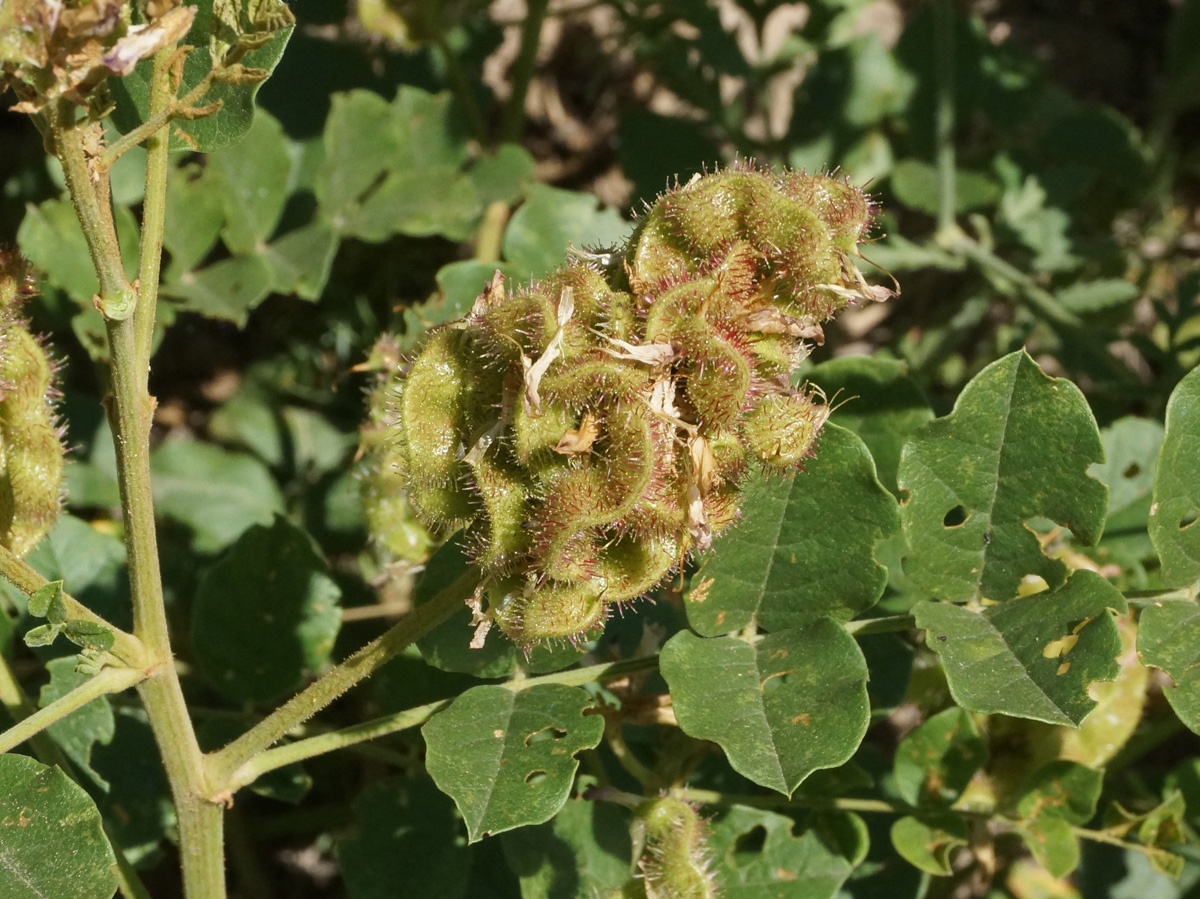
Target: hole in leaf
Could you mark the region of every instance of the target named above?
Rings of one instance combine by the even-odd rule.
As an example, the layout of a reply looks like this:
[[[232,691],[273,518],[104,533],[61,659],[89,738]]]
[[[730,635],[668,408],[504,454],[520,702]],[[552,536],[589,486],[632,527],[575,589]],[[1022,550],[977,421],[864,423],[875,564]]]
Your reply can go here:
[[[547,777],[547,773],[543,770],[533,770],[524,779],[525,784],[532,786],[539,786]]]
[[[757,825],[751,830],[738,836],[733,847],[733,864],[737,867],[744,867],[756,861],[763,851],[767,835],[766,829],[761,825]]]
[[[898,494],[899,504],[902,506],[907,504],[911,497],[911,493],[908,489],[900,488]]]
[[[567,731],[552,726],[548,726],[530,734],[524,739],[524,745],[528,747],[535,744],[556,741],[561,739],[567,735]]]
[[[1179,523],[1179,529],[1184,530],[1191,527],[1200,517],[1200,511],[1193,509],[1183,516]]]
[[[1126,467],[1122,473],[1122,477],[1129,479],[1137,477],[1142,471],[1141,466],[1136,462],[1132,462]]]
[[[958,527],[966,521],[968,516],[967,510],[961,505],[957,505],[945,514],[943,521],[944,526],[948,528]]]

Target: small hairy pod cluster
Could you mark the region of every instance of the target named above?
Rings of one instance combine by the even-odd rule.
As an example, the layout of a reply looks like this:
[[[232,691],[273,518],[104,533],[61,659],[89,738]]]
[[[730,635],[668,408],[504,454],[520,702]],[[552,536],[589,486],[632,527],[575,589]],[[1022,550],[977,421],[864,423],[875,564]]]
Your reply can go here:
[[[23,557],[50,531],[60,509],[64,454],[61,431],[52,404],[58,393],[54,385],[55,366],[42,345],[30,332],[18,306],[32,289],[24,262],[17,253],[0,249],[0,545]]]
[[[633,832],[637,843],[643,847],[637,863],[641,873],[640,882],[635,884],[639,894],[649,899],[716,899],[720,894],[710,868],[711,858],[706,839],[707,823],[690,804],[677,799],[666,797],[644,802],[634,813]]]
[[[692,551],[702,551],[737,518],[741,485],[752,468],[785,473],[811,454],[829,408],[790,380],[813,342],[822,342],[821,323],[849,302],[886,299],[892,292],[867,285],[855,264],[856,247],[870,225],[873,209],[863,192],[833,177],[792,172],[775,174],[741,166],[695,179],[664,194],[647,211],[623,249],[580,254],[540,281],[510,292],[499,273],[464,319],[432,331],[405,371],[386,373],[371,401],[373,425],[364,439],[374,463],[365,488],[378,510],[390,498],[407,503],[431,527],[445,531],[463,526],[474,558],[487,578],[487,609],[479,617],[525,645],[558,638],[574,639],[599,629],[612,607],[650,591]],[[376,530],[384,546],[394,538]]]

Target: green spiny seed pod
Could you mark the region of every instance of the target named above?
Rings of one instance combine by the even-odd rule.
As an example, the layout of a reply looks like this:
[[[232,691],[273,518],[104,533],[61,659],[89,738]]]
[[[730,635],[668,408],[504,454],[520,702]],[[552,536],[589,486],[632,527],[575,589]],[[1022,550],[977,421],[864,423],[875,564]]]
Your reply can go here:
[[[581,253],[542,280],[510,292],[498,274],[463,320],[432,331],[406,366],[396,362],[371,399],[372,423],[364,434],[378,510],[388,509],[383,497],[405,496],[420,519],[437,532],[464,525],[469,549],[487,581],[485,617],[524,645],[555,639],[575,640],[600,628],[611,609],[651,590],[692,552],[707,550],[714,537],[737,520],[743,482],[752,469],[786,473],[812,453],[829,409],[790,381],[830,314],[850,302],[885,299],[891,292],[867,285],[854,263],[857,242],[868,230],[873,207],[862,192],[832,177],[771,173],[743,165],[694,180],[663,195],[649,210],[623,249]]]
[[[706,840],[707,824],[692,806],[680,800],[667,797],[645,802],[635,810],[634,831],[644,840],[644,848],[639,863],[647,899],[714,899],[720,894],[710,869],[711,860]]]
[[[33,337],[19,311],[19,302],[31,292],[30,280],[23,260],[13,251],[0,250],[0,545],[23,557],[47,534],[55,522],[61,506],[64,454],[62,434],[52,405],[58,393],[54,384],[55,366],[42,345]]]

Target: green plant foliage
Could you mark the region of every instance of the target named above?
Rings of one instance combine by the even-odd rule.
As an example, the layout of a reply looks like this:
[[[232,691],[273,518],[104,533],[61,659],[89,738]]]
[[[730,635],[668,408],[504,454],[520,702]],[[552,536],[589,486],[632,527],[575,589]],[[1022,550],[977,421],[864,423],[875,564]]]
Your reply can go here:
[[[0,757],[0,820],[9,824],[0,829],[0,868],[7,886],[0,887],[0,895],[17,896],[76,897],[80,899],[108,899],[116,890],[116,879],[110,868],[115,862],[113,852],[103,832],[100,815],[88,795],[62,772],[26,757],[8,754]]]
[[[883,590],[887,574],[874,559],[874,548],[879,540],[899,530],[899,514],[894,500],[879,485],[869,453],[857,437],[832,423],[823,429],[815,458],[807,462],[803,471],[786,479],[759,478],[748,485],[741,510],[746,522],[718,545],[704,563],[688,595],[687,613],[690,625],[703,636],[717,636],[755,623],[772,632],[800,625],[825,615],[846,621],[873,605]]]
[[[1116,658],[1121,648],[1120,635],[1110,613],[1127,611],[1124,597],[1101,577],[1087,570],[1075,572],[1064,585],[1054,590],[1012,600],[980,611],[947,603],[924,601],[913,608],[917,626],[926,630],[928,645],[940,656],[953,697],[965,710],[1005,714],[1058,724],[1078,725],[1096,704],[1088,694],[1092,682],[1112,680],[1119,673]]]
[[[328,658],[340,624],[340,590],[328,573],[309,536],[279,516],[270,527],[254,525],[247,529],[227,551],[205,572],[197,588],[193,612],[192,640],[200,665],[213,685],[232,700],[265,702],[277,698],[298,686],[306,673],[317,670]]]
[[[552,818],[568,799],[578,762],[574,754],[598,744],[603,731],[603,718],[583,714],[592,702],[584,690],[560,685],[542,685],[518,692],[499,686],[480,686],[466,691],[421,729],[428,748],[427,767],[437,786],[453,798],[466,823],[471,841],[528,824],[539,824]]]
[[[1088,546],[1096,543],[1103,529],[1108,494],[1103,484],[1086,473],[1088,465],[1101,459],[1102,450],[1097,426],[1081,393],[1071,383],[1046,377],[1024,352],[1016,352],[986,367],[965,389],[950,415],[923,426],[906,445],[900,463],[901,514],[909,551],[904,570],[914,583],[937,598],[961,603],[972,599],[1006,600],[1017,594],[1023,578],[1037,575],[1053,588],[1066,581],[1066,565],[1045,555],[1028,523],[1034,518],[1048,518],[1070,529],[1076,540]]]
[[[1200,516],[1200,433],[1200,370],[1193,370],[1173,391],[1167,412],[1165,433],[1156,471],[1149,527],[1151,539],[1162,560],[1162,579],[1169,586],[1188,586],[1200,579],[1200,531],[1193,526]]]
[[[906,816],[897,820],[891,827],[891,840],[897,852],[907,861],[922,871],[937,875],[946,876],[952,873],[952,863],[955,853],[968,844],[968,824],[961,818],[950,813],[939,813],[920,817]]]
[[[716,741],[725,751],[733,768],[752,781],[789,796],[815,770],[834,767],[848,760],[864,736],[869,717],[866,689],[867,668],[856,643],[840,625],[824,617],[803,626],[779,631],[751,643],[734,637],[700,638],[686,632],[678,633],[663,649],[660,667],[671,691],[680,727],[692,737]]]
[[[901,798],[914,807],[930,805],[950,806],[958,799],[972,778],[987,763],[988,749],[970,714],[963,709],[951,708],[929,718],[903,739],[897,748],[893,775],[896,789]]]

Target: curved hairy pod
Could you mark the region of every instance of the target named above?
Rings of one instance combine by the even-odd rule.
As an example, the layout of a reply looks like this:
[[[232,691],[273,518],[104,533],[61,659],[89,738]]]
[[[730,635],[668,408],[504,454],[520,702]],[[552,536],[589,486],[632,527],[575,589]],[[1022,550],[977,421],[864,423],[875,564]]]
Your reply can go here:
[[[644,803],[635,810],[634,831],[645,843],[638,866],[642,870],[646,899],[714,899],[720,894],[710,869],[711,859],[706,840],[706,823],[692,806],[675,798],[661,798]]]
[[[30,332],[19,311],[19,302],[32,291],[24,263],[16,253],[0,250],[0,543],[20,557],[28,553],[51,529],[61,507],[64,454],[62,435],[53,406],[58,394],[54,382],[55,366],[45,349]]]
[[[488,580],[486,616],[523,645],[560,638],[575,640],[600,628],[610,610],[651,590],[692,552],[700,552],[737,519],[742,486],[752,469],[786,473],[813,452],[829,408],[790,381],[812,342],[822,342],[821,323],[847,303],[885,298],[891,292],[867,285],[855,265],[856,245],[869,227],[873,207],[861,191],[827,175],[775,174],[741,166],[693,180],[666,193],[650,208],[623,249],[581,253],[540,281],[510,292],[498,274],[464,319],[431,332],[406,368],[397,361],[372,398],[372,419],[389,422],[390,431],[368,430],[362,442],[376,465],[391,468],[366,479],[396,497],[399,480],[416,516],[437,531],[464,525],[473,557]],[[379,501],[372,522],[383,521],[387,504]]]

